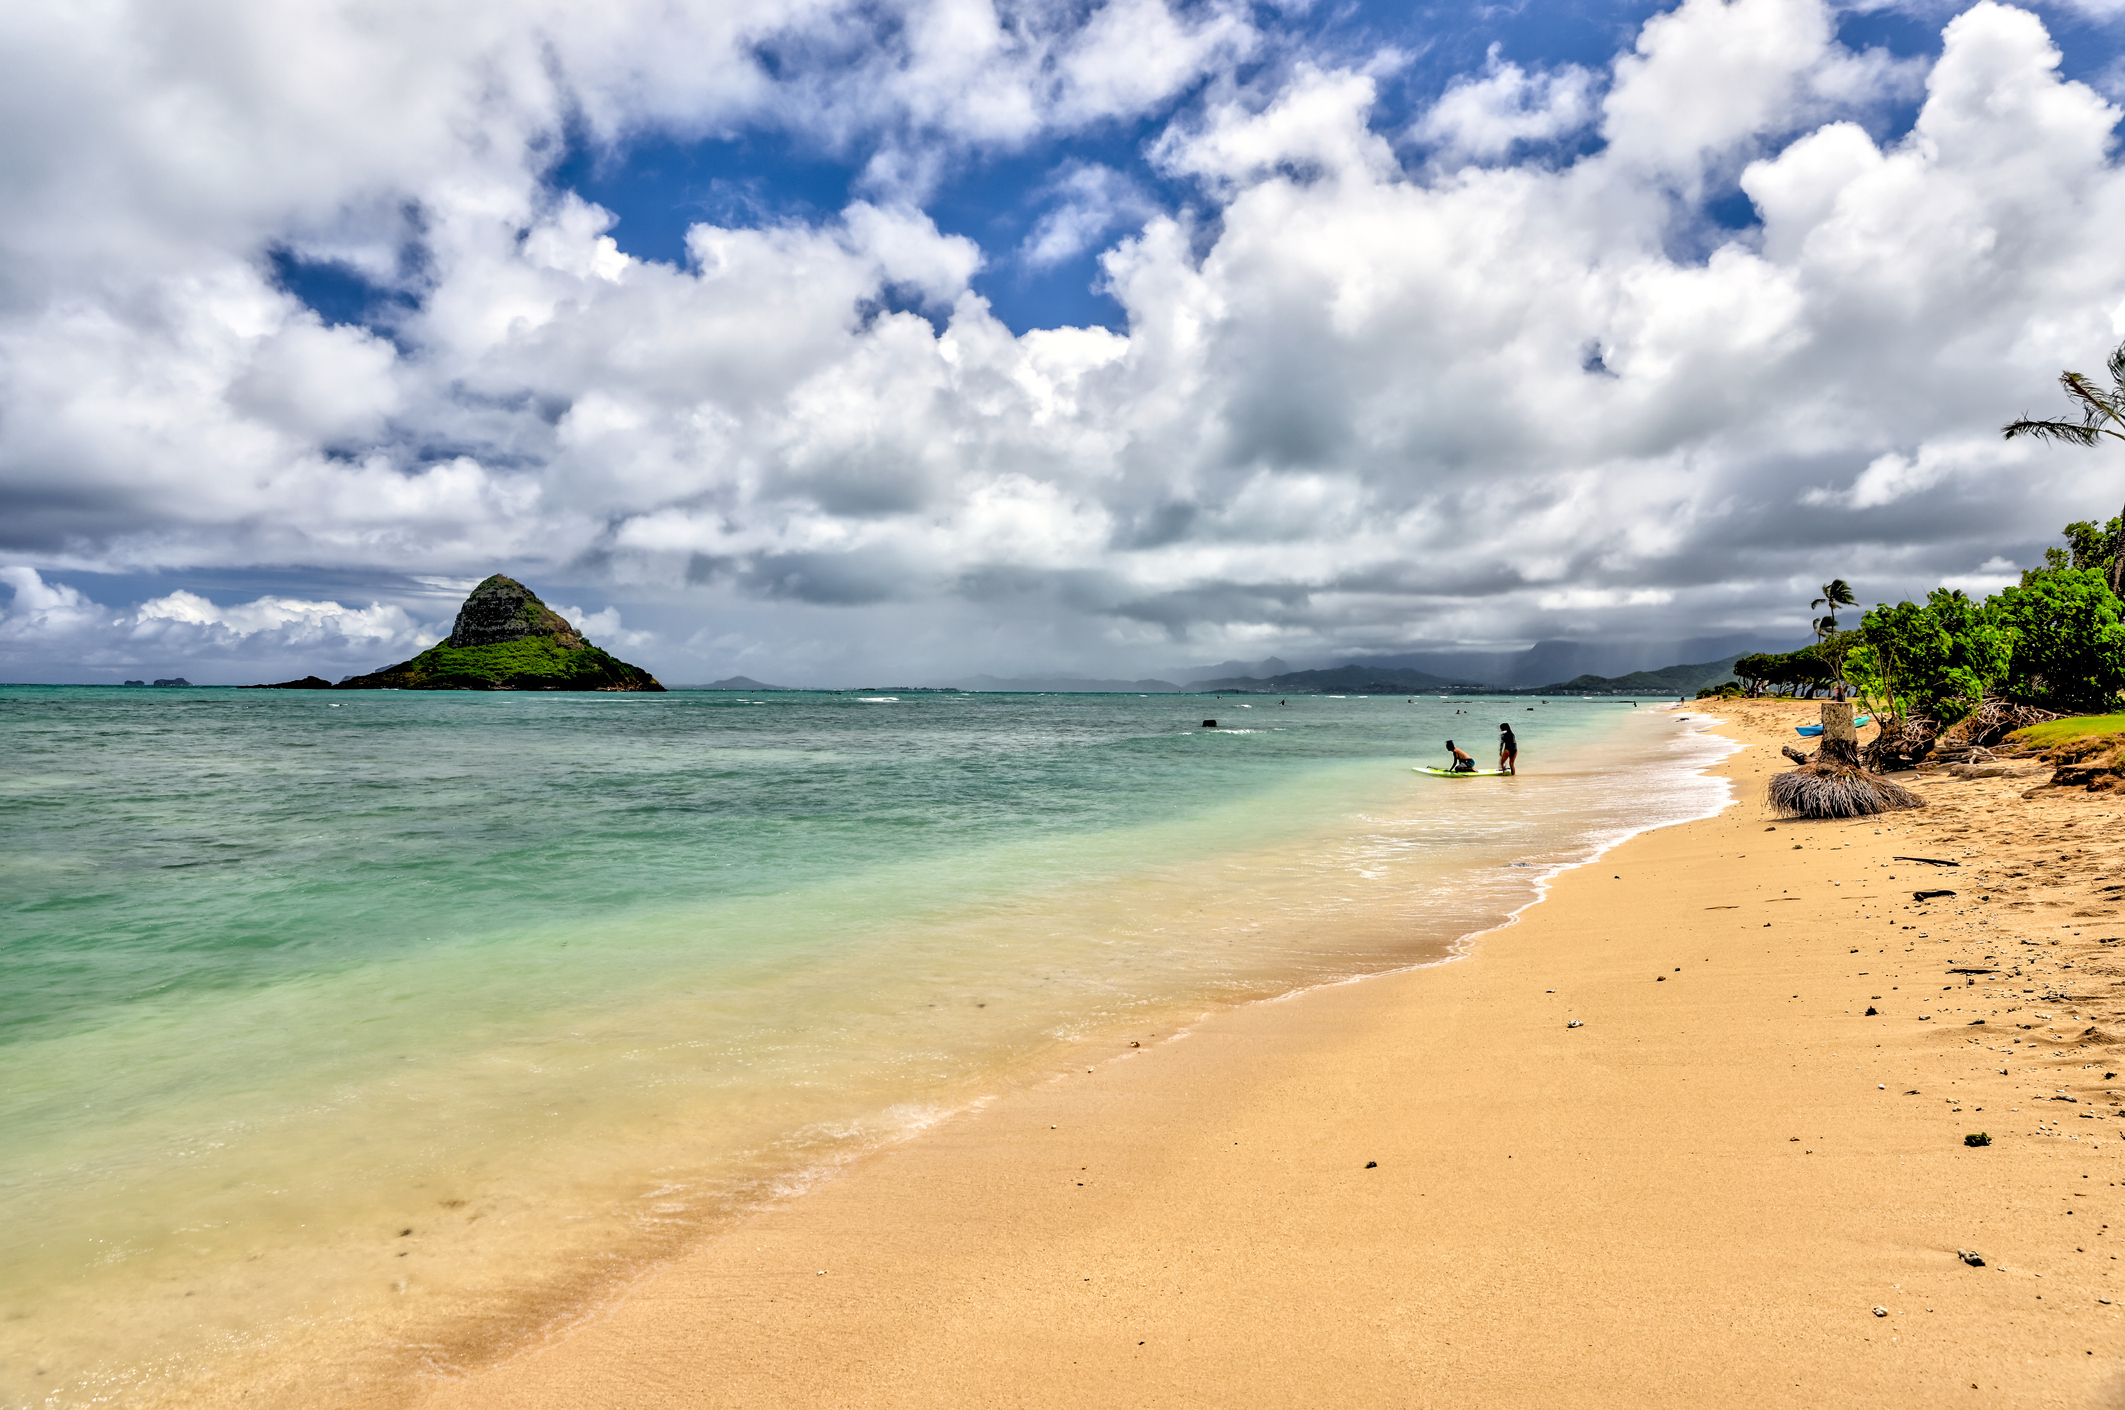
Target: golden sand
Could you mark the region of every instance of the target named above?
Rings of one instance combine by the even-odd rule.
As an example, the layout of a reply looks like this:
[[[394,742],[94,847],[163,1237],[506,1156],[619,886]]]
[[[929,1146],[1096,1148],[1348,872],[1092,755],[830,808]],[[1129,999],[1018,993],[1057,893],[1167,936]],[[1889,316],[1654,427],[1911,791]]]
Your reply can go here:
[[[2115,797],[2030,788],[2042,778],[1924,779],[1927,810],[1851,822],[1787,823],[1765,815],[1762,787],[1807,705],[1753,701],[1717,707],[1746,748],[1723,765],[1739,796],[1721,816],[1640,836],[1557,881],[1547,899],[1459,961],[1244,1007],[1040,1077],[730,1229],[649,1275],[593,1316],[504,1362],[428,1381],[427,1410],[618,1407],[2063,1406],[2124,1404],[2125,1123],[2117,1103],[2120,918],[2125,842]]]

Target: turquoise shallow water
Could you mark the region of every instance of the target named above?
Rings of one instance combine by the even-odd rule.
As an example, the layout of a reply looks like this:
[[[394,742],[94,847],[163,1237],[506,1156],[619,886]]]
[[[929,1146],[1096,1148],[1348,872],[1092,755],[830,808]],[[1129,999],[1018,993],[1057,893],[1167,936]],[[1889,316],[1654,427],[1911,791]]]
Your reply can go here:
[[[1603,701],[1509,706],[1405,698],[1256,700],[1173,696],[511,695],[0,687],[0,1130],[0,1404],[197,1398],[300,1361],[367,1384],[518,1335],[727,1213],[992,1091],[999,1080],[1126,1031],[1165,1033],[1205,1007],[1431,959],[1530,898],[1534,877],[1641,826],[1705,812],[1719,793],[1672,721]],[[1530,774],[1511,781],[1418,780],[1449,732],[1478,755],[1514,715]]]

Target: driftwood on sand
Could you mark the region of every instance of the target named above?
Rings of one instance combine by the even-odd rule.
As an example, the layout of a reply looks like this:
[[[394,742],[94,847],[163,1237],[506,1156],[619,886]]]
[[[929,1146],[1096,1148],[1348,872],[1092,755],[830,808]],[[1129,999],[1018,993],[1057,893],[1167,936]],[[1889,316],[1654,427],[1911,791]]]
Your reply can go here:
[[[1932,719],[1916,714],[1880,720],[1875,739],[1868,744],[1863,752],[1864,765],[1875,772],[1909,769],[1926,756],[1939,732],[1939,726]]]
[[[1976,762],[1992,758],[1988,747],[1999,743],[2013,731],[2062,718],[2059,713],[2030,705],[2013,703],[1993,696],[1980,701],[1969,713],[1939,734],[1932,745],[1931,756],[1941,762]]]
[[[1943,729],[1936,721],[1917,714],[1881,720],[1876,738],[1863,750],[1863,763],[1876,772],[1910,768],[1924,760],[1953,764],[1990,762],[1993,757],[1991,748],[2015,730],[2061,718],[2056,712],[1995,697],[1985,697],[1952,725]]]

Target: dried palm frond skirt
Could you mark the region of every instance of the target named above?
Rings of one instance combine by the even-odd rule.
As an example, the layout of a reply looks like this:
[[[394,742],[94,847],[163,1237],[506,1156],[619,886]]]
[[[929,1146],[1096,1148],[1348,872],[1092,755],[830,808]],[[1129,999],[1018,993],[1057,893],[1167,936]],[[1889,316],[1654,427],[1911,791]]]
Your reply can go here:
[[[1875,773],[1846,764],[1819,761],[1773,777],[1768,787],[1771,804],[1786,816],[1823,819],[1860,817],[1897,809],[1925,807],[1924,800],[1916,793]]]

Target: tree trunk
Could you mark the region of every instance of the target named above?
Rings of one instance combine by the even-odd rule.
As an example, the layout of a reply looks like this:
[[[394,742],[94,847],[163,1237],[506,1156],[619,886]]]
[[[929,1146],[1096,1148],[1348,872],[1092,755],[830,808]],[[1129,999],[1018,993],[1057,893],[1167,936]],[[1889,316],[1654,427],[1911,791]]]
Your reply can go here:
[[[2125,597],[2125,540],[2121,540],[2118,552],[2113,558],[2109,568],[2108,584],[2114,596]],[[2125,511],[2121,511],[2121,518],[2125,518]]]
[[[1848,701],[1829,701],[1822,706],[1821,713],[1823,728],[1818,758],[1825,761],[1834,761],[1854,765],[1859,765],[1858,742],[1854,722],[1855,713],[1853,704]]]

